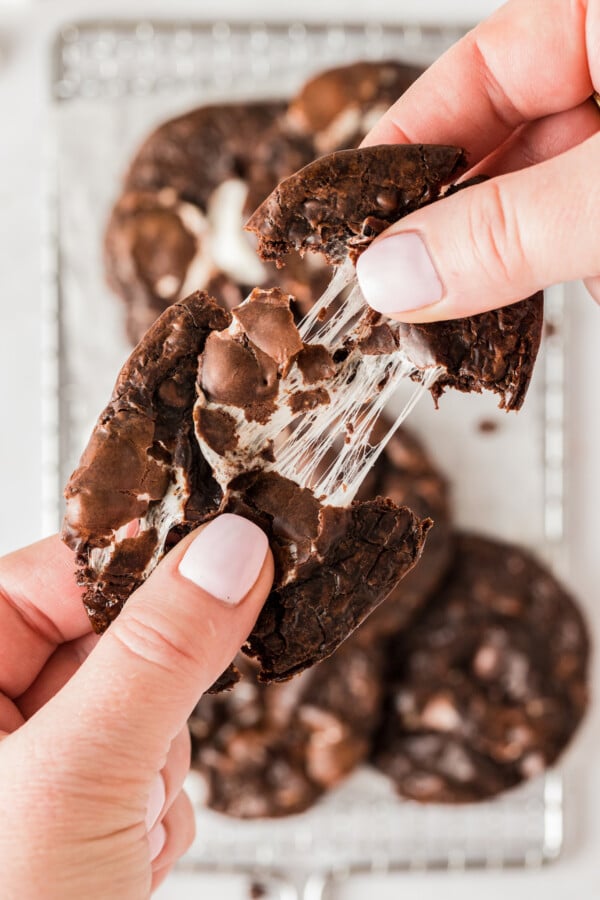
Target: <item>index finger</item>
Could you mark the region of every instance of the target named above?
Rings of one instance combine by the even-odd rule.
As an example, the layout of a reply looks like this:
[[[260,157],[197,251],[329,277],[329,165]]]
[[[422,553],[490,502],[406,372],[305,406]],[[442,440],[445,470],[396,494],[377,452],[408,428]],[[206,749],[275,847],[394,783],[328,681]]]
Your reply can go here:
[[[13,698],[24,692],[34,680],[57,646],[91,631],[91,627],[81,600],[82,590],[75,583],[75,559],[72,553],[56,535],[0,558],[0,658],[2,665],[0,672],[0,691]]]
[[[589,97],[600,80],[600,14],[588,14],[589,2],[562,0],[511,0],[506,5],[470,32],[434,63],[383,116],[365,138],[363,145],[411,142],[453,144],[466,148],[471,166],[477,164],[524,123],[573,108]]]

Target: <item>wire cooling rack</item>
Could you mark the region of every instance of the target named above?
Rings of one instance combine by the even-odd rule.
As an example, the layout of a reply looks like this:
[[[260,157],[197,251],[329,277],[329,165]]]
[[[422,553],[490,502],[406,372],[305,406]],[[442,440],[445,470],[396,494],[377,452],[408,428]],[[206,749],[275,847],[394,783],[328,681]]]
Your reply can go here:
[[[126,164],[142,137],[160,121],[193,106],[212,101],[291,95],[307,76],[326,67],[359,59],[399,58],[408,62],[429,63],[463,34],[465,28],[374,23],[324,25],[165,21],[76,22],[63,28],[55,43],[51,72],[52,124],[46,245],[44,374],[45,520],[53,528],[60,520],[62,486],[77,460],[95,418],[109,396],[113,380],[129,349],[124,337],[121,306],[105,287],[101,257],[102,231]],[[422,806],[397,800],[385,777],[363,769],[307,813],[275,822],[236,822],[202,808],[198,778],[190,778],[189,789],[197,798],[199,839],[179,867],[198,872],[242,872],[268,887],[268,897],[316,899],[325,895],[328,883],[357,873],[476,867],[539,866],[560,854],[563,831],[563,790],[560,776],[552,772],[490,803],[457,807]],[[565,330],[562,288],[550,290],[546,305],[547,338],[525,409],[516,420],[497,411],[492,397],[446,396],[437,414],[422,404],[411,419],[437,462],[452,478],[458,524],[521,542],[556,562],[563,552],[563,406]],[[495,428],[479,428],[483,420]]]

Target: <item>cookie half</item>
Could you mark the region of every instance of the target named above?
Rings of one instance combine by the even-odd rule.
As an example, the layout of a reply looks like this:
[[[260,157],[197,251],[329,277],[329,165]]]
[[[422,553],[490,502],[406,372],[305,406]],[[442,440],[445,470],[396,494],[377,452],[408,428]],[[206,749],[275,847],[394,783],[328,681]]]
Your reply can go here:
[[[120,372],[110,403],[102,413],[78,467],[67,484],[63,538],[77,553],[79,583],[85,586],[84,602],[96,631],[103,631],[119,612],[129,595],[147,578],[168,547],[198,525],[224,510],[247,516],[267,532],[275,559],[276,582],[244,649],[260,660],[260,680],[285,680],[331,654],[383,600],[419,558],[432,521],[382,498],[336,507],[278,472],[272,436],[283,416],[296,417],[295,394],[305,395],[304,377],[322,381],[311,386],[317,402],[326,404],[327,383],[335,382],[344,363],[328,358],[306,375],[308,346],[301,341],[290,308],[290,299],[278,291],[258,292],[232,316],[201,292],[169,308],[152,327]]]
[[[460,148],[431,145],[382,145],[354,150],[338,151],[315,161],[282,182],[249,219],[245,227],[257,236],[261,257],[283,266],[289,253],[321,253],[331,264],[340,265],[348,258],[354,262],[375,237],[407,214],[440,198],[443,188],[466,168],[466,155]],[[394,323],[374,313],[373,323],[387,321],[399,349],[421,374],[438,367],[443,371],[431,389],[436,402],[447,386],[465,392],[492,391],[499,395],[501,408],[516,410],[522,406],[531,378],[541,338],[543,319],[543,296],[539,293],[530,298],[501,309],[457,320],[421,325]]]

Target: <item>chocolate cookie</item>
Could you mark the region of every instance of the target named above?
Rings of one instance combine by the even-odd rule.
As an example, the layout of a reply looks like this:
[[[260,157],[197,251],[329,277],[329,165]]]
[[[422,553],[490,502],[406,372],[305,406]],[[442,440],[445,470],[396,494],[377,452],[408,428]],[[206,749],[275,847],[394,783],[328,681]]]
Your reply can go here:
[[[419,562],[402,580],[386,599],[368,618],[361,627],[361,633],[370,637],[396,635],[412,623],[414,617],[441,583],[451,562],[454,542],[450,508],[449,488],[445,478],[435,466],[418,439],[409,429],[402,427],[393,436],[363,483],[357,495],[358,499],[380,496],[389,497],[395,504],[409,506],[418,516],[431,518],[434,522]],[[383,420],[378,424],[376,440],[390,423]]]
[[[302,136],[290,134],[280,122],[286,102],[272,101],[207,105],[165,122],[146,139],[133,160],[125,178],[124,187],[126,191],[158,191],[165,188],[173,189],[180,200],[192,204],[201,210],[207,210],[212,193],[224,182],[232,178],[239,178],[251,186],[246,211],[253,209],[257,201],[254,185],[276,185],[278,181],[310,160],[313,153],[311,142]],[[262,187],[257,190],[265,196],[270,188]]]
[[[464,533],[457,538],[455,559],[447,580],[414,627],[391,643],[389,686],[384,717],[373,756],[375,765],[391,777],[401,795],[423,802],[470,802],[487,798],[541,772],[555,762],[575,732],[587,706],[588,635],[580,611],[564,588],[528,553],[516,547]]]
[[[84,602],[96,631],[104,630],[136,587],[148,576],[168,546],[219,511],[237,512],[254,520],[268,534],[275,559],[276,583],[247,642],[246,653],[261,660],[260,680],[284,680],[329,655],[364,620],[417,561],[431,523],[383,498],[336,507],[279,473],[273,434],[297,416],[293,397],[307,393],[303,384],[320,374],[320,382],[311,386],[317,402],[327,405],[326,392],[343,381],[348,359],[333,360],[325,351],[320,365],[306,366],[315,347],[302,343],[290,310],[290,298],[277,291],[258,291],[231,316],[200,292],[169,308],[156,322],[121,371],[112,396],[65,491],[66,505],[63,538],[77,553],[79,583],[85,586]]]
[[[320,795],[337,784],[368,756],[372,733],[378,721],[382,692],[381,670],[383,659],[380,650],[359,645],[352,636],[333,656],[285,684],[263,685],[258,682],[256,668],[241,656],[237,661],[245,679],[230,693],[202,698],[189,721],[192,743],[192,767],[204,775],[207,783],[207,806],[239,818],[278,817],[300,812],[311,806]]]
[[[415,144],[411,145],[383,145],[355,150],[343,150],[321,157],[281,182],[249,219],[245,227],[256,235],[260,257],[283,265],[284,258],[293,251],[303,254],[308,251],[321,253],[331,265],[339,265],[349,256],[353,263],[374,237],[398,219],[438,198],[441,188],[465,169],[466,159],[463,149],[448,146]]]
[[[457,148],[428,145],[382,145],[355,150],[340,151],[321,158],[282,182],[248,220],[246,228],[258,236],[260,257],[283,266],[285,257],[293,250],[303,254],[307,251],[322,253],[329,262],[340,265],[348,256],[353,262],[374,238],[391,224],[418,208],[440,198],[441,188],[466,166],[465,152]],[[503,309],[453,321],[421,325],[387,322],[386,333],[416,370],[414,377],[420,379],[424,372],[440,367],[441,373],[431,388],[436,402],[447,386],[466,392],[492,391],[500,395],[500,406],[508,410],[521,408],[530,381],[541,338],[543,319],[543,297],[539,294]],[[374,314],[373,323],[384,320]]]
[[[214,226],[210,223],[207,215],[194,205],[181,200],[172,188],[164,188],[158,191],[130,191],[123,194],[114,207],[105,237],[105,258],[107,279],[110,287],[125,300],[127,313],[126,330],[132,343],[137,343],[160,314],[177,299],[190,293],[194,285],[207,289],[224,308],[232,308],[242,302],[245,295],[238,282],[219,268],[213,250]],[[249,282],[263,279],[264,268],[252,254],[252,248],[240,243],[231,262],[240,277],[242,267],[246,267],[244,274]],[[230,183],[229,188],[236,192],[236,183]]]
[[[242,226],[245,217],[272,189],[279,180],[314,157],[311,141],[286,129],[283,119],[284,103],[274,102],[254,103],[205,106],[163,124],[144,143],[132,163],[125,179],[124,191],[112,211],[105,235],[105,266],[109,285],[127,304],[127,334],[135,344],[160,313],[171,304],[195,290],[205,290],[228,310],[238,305],[255,285],[274,286],[277,281],[296,296],[302,310],[318,295],[327,278],[327,267],[321,263],[315,266],[296,261],[289,272],[289,278],[277,280],[273,265],[260,263]]]
[[[335,150],[358,146],[367,133],[386,111],[422,73],[423,69],[394,60],[379,61],[361,61],[327,70],[308,80],[288,107],[288,121],[300,132],[312,136],[318,154],[330,153]]]

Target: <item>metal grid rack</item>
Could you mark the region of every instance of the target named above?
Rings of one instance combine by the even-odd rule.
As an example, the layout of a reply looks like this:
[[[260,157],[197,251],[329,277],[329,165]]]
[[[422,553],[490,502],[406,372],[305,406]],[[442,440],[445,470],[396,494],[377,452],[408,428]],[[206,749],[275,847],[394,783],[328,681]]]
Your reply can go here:
[[[128,348],[122,341],[108,352],[103,344],[113,342],[117,303],[104,286],[97,247],[101,245],[102,215],[108,210],[132,146],[156,122],[194,104],[216,100],[291,94],[311,72],[360,58],[429,62],[462,35],[466,29],[377,23],[322,26],[291,22],[278,25],[176,22],[77,22],[64,28],[55,41],[51,78],[53,140],[49,169],[51,186],[46,240],[45,369],[46,521],[55,525],[59,516],[61,487],[80,450],[91,416],[101,408],[111,385],[96,376],[103,371],[113,378]],[[232,821],[198,807],[200,839],[180,865],[197,872],[236,871],[269,882],[269,896],[317,898],[324,895],[331,880],[349,877],[352,873],[501,866],[539,866],[560,854],[563,833],[562,780],[553,772],[490,803],[458,808],[424,807],[396,800],[383,776],[361,770],[309,812],[283,821],[246,823]],[[563,291],[557,287],[548,296],[546,315],[548,336],[530,404],[531,458],[539,458],[541,471],[535,522],[523,525],[534,533],[535,550],[557,557],[563,550],[563,391],[565,336]],[[85,300],[98,324],[98,356],[85,347],[85,367],[78,346],[82,323],[74,312]],[[480,398],[469,398],[469,410],[478,416]]]

